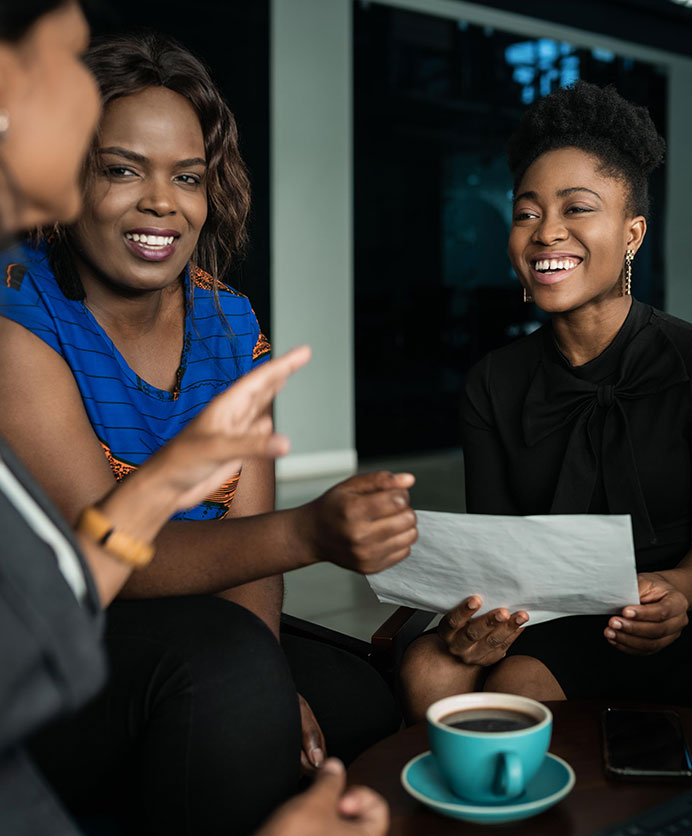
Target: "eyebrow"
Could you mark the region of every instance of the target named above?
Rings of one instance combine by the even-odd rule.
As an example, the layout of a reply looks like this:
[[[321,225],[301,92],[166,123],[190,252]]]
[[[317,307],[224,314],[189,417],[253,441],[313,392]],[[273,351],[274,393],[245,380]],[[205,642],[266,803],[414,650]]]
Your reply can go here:
[[[111,146],[98,149],[100,154],[111,154],[119,156],[136,163],[144,164],[148,161],[145,156],[130,150],[116,146]],[[206,159],[199,157],[194,157],[178,161],[174,164],[176,168],[181,168],[195,166],[206,166]]]
[[[584,187],[572,187],[570,188],[564,189],[557,192],[557,197],[566,197],[576,192],[580,192],[582,191],[587,192],[593,195],[600,200],[602,199],[598,193],[591,189]]]
[[[586,187],[572,187],[560,190],[556,193],[558,197],[563,198],[577,192],[586,192],[591,194],[600,200],[602,200],[601,196],[596,192]],[[538,200],[538,196],[536,192],[532,191],[526,191],[516,196],[514,202],[515,204],[522,199],[534,200]]]

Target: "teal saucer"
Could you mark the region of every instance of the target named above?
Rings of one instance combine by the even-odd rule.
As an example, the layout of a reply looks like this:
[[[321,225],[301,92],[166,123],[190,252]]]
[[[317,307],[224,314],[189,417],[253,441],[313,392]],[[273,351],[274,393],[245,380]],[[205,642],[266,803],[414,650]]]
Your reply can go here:
[[[422,803],[447,816],[475,823],[500,823],[523,819],[539,814],[556,804],[572,790],[575,782],[575,775],[570,765],[556,756],[548,753],[536,776],[531,780],[522,794],[508,802],[488,805],[465,802],[451,792],[440,777],[432,754],[428,751],[414,758],[406,764],[401,773],[401,781],[407,792]]]

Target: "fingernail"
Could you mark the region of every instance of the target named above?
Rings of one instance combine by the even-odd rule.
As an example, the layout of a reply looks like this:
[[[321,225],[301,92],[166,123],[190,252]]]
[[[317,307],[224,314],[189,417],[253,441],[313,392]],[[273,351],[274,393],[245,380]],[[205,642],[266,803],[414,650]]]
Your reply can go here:
[[[636,611],[630,608],[623,610],[623,615],[628,618],[635,618],[636,616]]]
[[[324,759],[324,751],[320,748],[315,748],[310,751],[310,759],[314,766],[319,766],[323,763]]]
[[[508,617],[507,615],[501,612],[496,614],[495,619],[498,622],[503,622],[507,621]]]
[[[616,630],[621,629],[623,625],[621,621],[617,619],[612,619],[610,623],[611,627]]]
[[[323,764],[321,768],[324,771],[333,774],[341,774],[344,769],[342,762],[336,758],[328,758]]]
[[[523,615],[520,615],[516,617],[516,622],[518,625],[522,625],[528,621],[528,617]]]
[[[607,629],[605,632],[606,637],[609,639],[615,639],[616,635],[616,633],[611,629]]]
[[[467,602],[467,607],[471,610],[475,610],[479,608],[479,604],[477,600],[478,599],[472,599]]]

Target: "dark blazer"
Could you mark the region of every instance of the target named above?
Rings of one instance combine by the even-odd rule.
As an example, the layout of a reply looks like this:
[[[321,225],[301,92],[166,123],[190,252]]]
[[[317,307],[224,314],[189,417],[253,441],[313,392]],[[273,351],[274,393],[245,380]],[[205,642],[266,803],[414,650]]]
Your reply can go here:
[[[105,681],[105,661],[101,645],[102,615],[95,585],[71,530],[4,441],[0,438],[0,457],[72,545],[84,572],[87,588],[85,599],[80,603],[63,577],[52,550],[33,530],[2,491],[0,495],[0,832],[5,836],[48,834],[59,836],[78,833],[35,771],[22,746],[24,740],[48,722],[74,711],[96,693]]]

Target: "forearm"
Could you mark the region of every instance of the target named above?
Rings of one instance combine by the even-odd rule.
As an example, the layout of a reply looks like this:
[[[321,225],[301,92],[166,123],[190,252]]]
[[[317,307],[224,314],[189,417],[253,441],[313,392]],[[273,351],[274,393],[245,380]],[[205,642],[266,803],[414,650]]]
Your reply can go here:
[[[144,542],[151,542],[175,510],[177,497],[160,477],[156,469],[150,468],[138,472],[120,484],[98,503],[100,509],[116,528],[124,530],[131,536]],[[132,567],[112,555],[89,537],[78,533],[77,536],[96,584],[102,606],[106,607],[117,595],[132,574]]]
[[[299,508],[245,517],[205,521],[172,521],[166,524],[155,541],[156,555],[148,567],[132,575],[123,591],[123,597],[140,598],[160,597],[186,594],[216,594],[238,586],[274,576],[317,562],[318,558],[311,537],[306,534],[308,513],[306,505]]]

